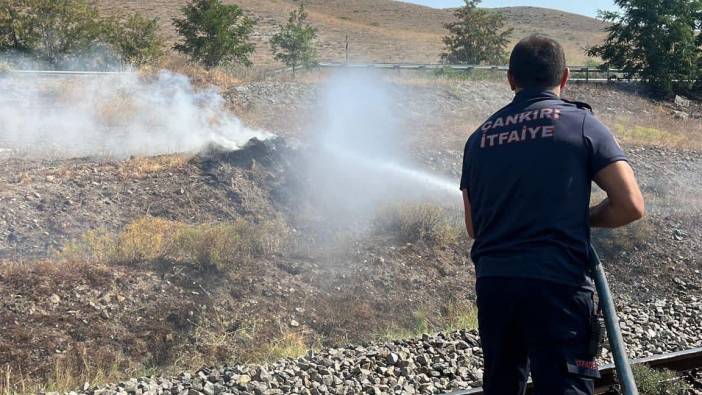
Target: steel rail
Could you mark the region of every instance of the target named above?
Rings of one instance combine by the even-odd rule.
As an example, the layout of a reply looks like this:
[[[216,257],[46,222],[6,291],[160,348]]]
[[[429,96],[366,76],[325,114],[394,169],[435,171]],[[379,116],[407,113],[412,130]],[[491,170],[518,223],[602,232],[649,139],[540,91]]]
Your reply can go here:
[[[687,350],[635,359],[631,361],[631,365],[644,365],[656,369],[668,369],[680,373],[702,368],[702,347]],[[595,387],[594,394],[601,395],[609,393],[614,386],[618,385],[616,378],[616,369],[614,364],[608,364],[600,367],[600,372],[601,378],[594,381]],[[483,395],[483,388],[473,388],[475,389],[460,390],[447,393],[444,395]],[[530,394],[533,390],[533,384],[530,379],[526,393]]]

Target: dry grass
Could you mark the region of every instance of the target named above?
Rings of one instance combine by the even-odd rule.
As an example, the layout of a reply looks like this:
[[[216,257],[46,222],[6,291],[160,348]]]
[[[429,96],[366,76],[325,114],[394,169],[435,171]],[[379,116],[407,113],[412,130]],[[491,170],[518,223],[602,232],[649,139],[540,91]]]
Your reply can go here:
[[[390,324],[388,327],[382,329],[379,334],[378,337],[383,340],[396,340],[407,339],[421,336],[422,334],[440,331],[429,321],[429,313],[423,308],[412,313],[412,317],[408,324],[403,325],[395,323]]]
[[[83,262],[96,262],[110,264],[136,264],[166,261],[175,263],[192,264],[205,269],[213,268],[222,272],[234,270],[258,257],[275,253],[285,247],[288,233],[286,225],[280,221],[270,221],[255,223],[240,219],[230,223],[195,225],[146,216],[138,219],[124,227],[122,231],[117,234],[103,230],[95,230],[87,232],[78,240],[67,243],[59,254],[64,261]]]
[[[49,375],[40,381],[25,376],[22,371],[14,370],[9,364],[4,366],[0,374],[0,395],[31,394],[50,392],[65,393],[86,386],[105,384],[118,381],[138,372],[143,372],[142,368],[129,369],[126,360],[122,357],[117,358],[113,355],[96,356],[95,352],[88,353],[84,347],[78,350],[71,351],[53,358],[53,367]]]
[[[139,156],[133,157],[121,164],[119,171],[125,178],[142,178],[150,174],[159,173],[180,168],[186,165],[191,158],[187,155],[183,154],[169,154],[171,155],[148,156]]]
[[[446,331],[467,330],[476,330],[478,327],[478,320],[477,315],[478,311],[476,306],[467,304],[462,304],[455,302],[450,302],[446,307]]]
[[[444,208],[428,203],[401,203],[382,207],[375,218],[374,223],[375,228],[378,232],[393,235],[399,242],[408,243],[424,242],[433,247],[440,248],[457,243],[464,231],[461,225],[455,219],[457,215],[450,215]]]
[[[178,254],[188,262],[192,262],[204,267],[213,267],[221,271],[227,271],[248,262],[253,258],[273,254],[280,251],[285,246],[287,239],[287,228],[282,222],[272,221],[253,224],[244,220],[238,220],[232,223],[209,225],[186,226],[176,233],[174,243]]]
[[[269,344],[261,348],[261,354],[257,359],[262,361],[271,362],[283,359],[295,359],[303,356],[309,352],[310,348],[306,343],[304,335],[300,332],[286,332],[288,333],[283,333],[281,337],[269,343]]]
[[[215,86],[221,89],[225,90],[242,83],[246,79],[241,79],[232,73],[226,70],[218,68],[208,70],[202,67],[187,61],[182,57],[173,55],[168,57],[162,68],[156,69],[144,69],[140,71],[144,75],[151,75],[158,72],[163,68],[188,76],[192,82],[197,87],[208,87]]]
[[[641,125],[636,119],[618,119],[613,122],[613,131],[622,143],[628,144],[658,146],[673,148],[696,149],[702,149],[702,144],[699,136],[702,132],[702,125],[699,121],[693,120],[676,120],[666,114],[659,114],[661,115],[647,121],[645,125]]]
[[[382,329],[377,337],[383,340],[399,340],[417,337],[427,333],[450,332],[461,330],[477,330],[478,326],[477,317],[477,308],[472,305],[466,304],[460,304],[456,302],[451,302],[443,308],[440,316],[430,320],[430,312],[425,309],[420,309],[412,313],[411,319],[405,324],[394,323]]]
[[[303,331],[292,331],[285,329],[264,335],[261,326],[254,321],[243,320],[245,323],[241,325],[243,317],[233,317],[226,311],[219,311],[215,310],[209,312],[209,318],[197,323],[191,336],[192,344],[196,352],[184,354],[172,364],[180,371],[185,370],[195,370],[205,366],[212,366],[223,362],[236,364],[247,363],[268,363],[287,358],[293,359],[306,355],[310,350],[319,348],[319,342],[308,342],[306,335]]]

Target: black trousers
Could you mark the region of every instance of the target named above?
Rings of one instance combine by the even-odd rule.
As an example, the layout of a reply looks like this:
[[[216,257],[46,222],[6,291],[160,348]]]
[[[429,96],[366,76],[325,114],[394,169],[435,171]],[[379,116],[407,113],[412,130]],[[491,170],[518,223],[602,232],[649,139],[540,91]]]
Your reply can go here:
[[[484,356],[484,394],[489,395],[523,395],[530,370],[534,385],[534,395],[591,395],[593,391],[593,379],[598,377],[595,355],[600,347],[593,345],[592,339],[598,336],[592,292],[568,286],[534,279],[490,277],[477,279],[477,298],[479,329]]]

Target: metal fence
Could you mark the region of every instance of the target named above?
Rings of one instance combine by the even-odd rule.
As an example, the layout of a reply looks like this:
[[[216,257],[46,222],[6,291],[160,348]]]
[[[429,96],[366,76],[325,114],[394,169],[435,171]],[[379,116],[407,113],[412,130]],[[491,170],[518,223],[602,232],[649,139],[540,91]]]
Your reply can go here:
[[[450,70],[469,73],[476,70],[483,70],[506,73],[509,67],[505,65],[480,65],[426,64],[402,63],[340,63],[324,62],[317,65],[321,68],[335,68],[368,69],[405,70],[423,71],[421,70],[433,71]],[[571,73],[571,81],[592,82],[625,81],[637,81],[638,79],[631,76],[619,69],[583,66],[569,66]]]
[[[355,69],[372,69],[385,70],[432,71],[436,72],[451,71],[468,74],[477,71],[494,72],[500,74],[507,72],[509,66],[499,65],[460,65],[438,64],[392,63],[338,63],[325,62],[317,64],[320,69],[342,68]],[[571,81],[588,82],[631,81],[638,81],[638,79],[628,75],[619,69],[579,66],[570,66],[571,74]],[[9,70],[5,73],[26,74],[57,75],[101,75],[120,74],[120,71],[89,71],[73,70],[56,71],[34,70]],[[288,68],[284,68],[279,71],[284,71]]]

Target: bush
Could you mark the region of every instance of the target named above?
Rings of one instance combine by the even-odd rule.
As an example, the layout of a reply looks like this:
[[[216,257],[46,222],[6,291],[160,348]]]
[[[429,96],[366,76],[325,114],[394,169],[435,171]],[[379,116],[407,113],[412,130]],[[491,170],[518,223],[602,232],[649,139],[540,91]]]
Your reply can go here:
[[[213,267],[221,271],[227,271],[249,261],[253,258],[277,252],[284,242],[286,230],[283,224],[276,222],[267,222],[260,224],[254,224],[241,219],[232,223],[211,225],[202,225],[186,227],[177,234],[175,242],[178,252],[187,262],[192,262],[205,267]]]
[[[255,25],[255,21],[244,15],[240,7],[234,4],[226,5],[219,0],[193,0],[181,9],[185,17],[173,19],[173,23],[177,31],[182,38],[182,42],[175,44],[174,49],[189,56],[192,60],[201,64],[209,69],[223,64],[238,63],[251,66],[250,55],[255,51],[255,47],[250,41],[250,36]]]
[[[434,247],[443,247],[457,242],[462,234],[462,228],[457,222],[453,221],[447,212],[439,206],[428,204],[407,203],[388,206],[380,210],[375,219],[374,224],[377,231],[394,235],[400,242],[413,243],[422,241]]]
[[[688,394],[690,389],[686,382],[674,372],[666,369],[662,370],[656,370],[643,365],[633,365],[632,368],[636,383],[641,395],[683,395]]]

